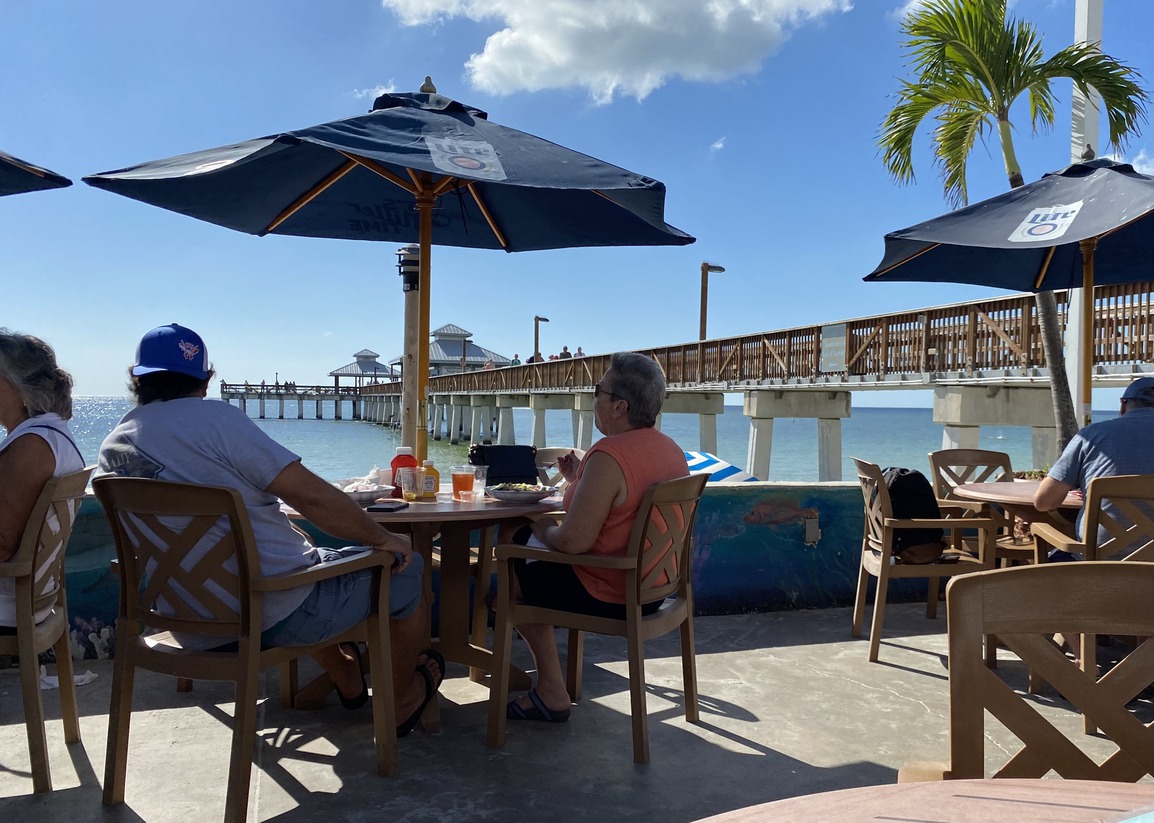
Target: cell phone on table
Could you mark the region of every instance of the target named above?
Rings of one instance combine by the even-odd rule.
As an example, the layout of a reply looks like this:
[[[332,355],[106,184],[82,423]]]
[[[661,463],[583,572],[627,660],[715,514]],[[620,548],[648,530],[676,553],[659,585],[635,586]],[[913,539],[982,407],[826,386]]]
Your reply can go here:
[[[401,510],[408,507],[409,503],[403,500],[388,500],[371,504],[367,508],[367,512],[393,512]]]

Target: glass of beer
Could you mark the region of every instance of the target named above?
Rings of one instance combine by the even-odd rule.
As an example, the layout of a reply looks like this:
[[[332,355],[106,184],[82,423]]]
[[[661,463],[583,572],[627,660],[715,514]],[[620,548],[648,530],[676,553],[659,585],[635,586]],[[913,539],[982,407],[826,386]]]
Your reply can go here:
[[[453,494],[454,499],[461,500],[460,492],[465,491],[472,491],[474,486],[475,474],[474,466],[468,465],[463,466],[451,466],[451,475]]]

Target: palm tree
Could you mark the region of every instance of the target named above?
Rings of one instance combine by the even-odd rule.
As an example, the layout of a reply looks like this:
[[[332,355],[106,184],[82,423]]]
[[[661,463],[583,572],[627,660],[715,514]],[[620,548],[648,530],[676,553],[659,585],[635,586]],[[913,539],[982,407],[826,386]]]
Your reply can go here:
[[[996,128],[1010,188],[1025,185],[1012,139],[1011,107],[1024,93],[1027,97],[1033,132],[1053,127],[1055,102],[1051,81],[1068,77],[1089,101],[1097,90],[1108,120],[1111,144],[1120,148],[1145,119],[1148,94],[1138,83],[1141,78],[1137,71],[1102,53],[1096,43],[1072,44],[1045,60],[1038,31],[1030,23],[1007,17],[1006,0],[928,0],[901,24],[916,81],[903,81],[896,104],[883,123],[878,139],[884,165],[893,177],[904,184],[914,181],[912,151],[915,134],[923,120],[933,112],[937,123],[932,136],[936,164],[940,170],[947,199],[955,207],[967,204],[966,163],[976,139]],[[1066,375],[1056,304],[1053,292],[1039,292],[1036,297],[1045,357],[1049,367],[1060,450],[1078,430]]]

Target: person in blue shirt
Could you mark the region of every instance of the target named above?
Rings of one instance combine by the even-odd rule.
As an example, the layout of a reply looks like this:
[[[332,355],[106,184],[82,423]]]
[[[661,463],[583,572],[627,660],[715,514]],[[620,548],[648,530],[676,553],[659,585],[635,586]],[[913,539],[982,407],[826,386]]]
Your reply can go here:
[[[1131,382],[1122,395],[1119,418],[1091,424],[1080,431],[1070,442],[1041,484],[1034,500],[1034,506],[1040,511],[1056,510],[1071,490],[1085,495],[1091,480],[1099,477],[1142,474],[1154,474],[1154,377],[1141,377]],[[1084,510],[1078,514],[1078,534],[1082,535]],[[1064,558],[1052,553],[1051,560],[1073,558],[1063,551]],[[1104,507],[1108,512],[1111,505],[1107,502]]]

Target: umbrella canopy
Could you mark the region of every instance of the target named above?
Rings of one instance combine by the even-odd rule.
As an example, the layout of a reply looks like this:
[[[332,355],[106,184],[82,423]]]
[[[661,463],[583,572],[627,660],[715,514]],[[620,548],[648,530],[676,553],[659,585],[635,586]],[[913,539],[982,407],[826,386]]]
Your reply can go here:
[[[0,196],[10,195],[42,190],[72,186],[72,181],[54,172],[27,162],[1,151],[0,152]]]
[[[438,94],[382,94],[369,114],[85,177],[90,185],[242,232],[409,243],[421,240],[414,205],[419,192],[443,198],[433,219],[433,244],[521,251],[590,246],[689,244],[695,239],[663,222],[665,186],[660,182],[488,120],[486,113]],[[423,173],[433,178],[426,186],[416,181]]]
[[[1094,256],[1094,284],[1116,284],[1154,279],[1154,178],[1136,172],[1131,165],[1102,159],[1074,164],[1032,183],[928,221],[886,235],[884,259],[864,281],[960,282],[1023,291],[1044,291],[1083,287],[1083,264],[1080,241],[1098,240]]]
[[[405,386],[402,437],[425,454],[425,426],[416,427],[424,412],[428,370],[430,251],[431,244],[521,251],[592,246],[685,245],[695,239],[664,222],[664,184],[523,132],[489,122],[486,113],[432,92],[380,95],[369,113],[324,124],[85,177],[90,185],[239,231],[260,235],[276,234],[420,244],[420,308],[417,329],[406,329]]]
[[[868,282],[889,281],[958,282],[1024,291],[1049,291],[1068,288],[1085,288],[1082,361],[1084,414],[1089,414],[1090,396],[1093,285],[1154,281],[1154,178],[1134,171],[1132,165],[1102,159],[1077,163],[1029,184],[909,228],[886,234],[884,260],[864,280]]]

